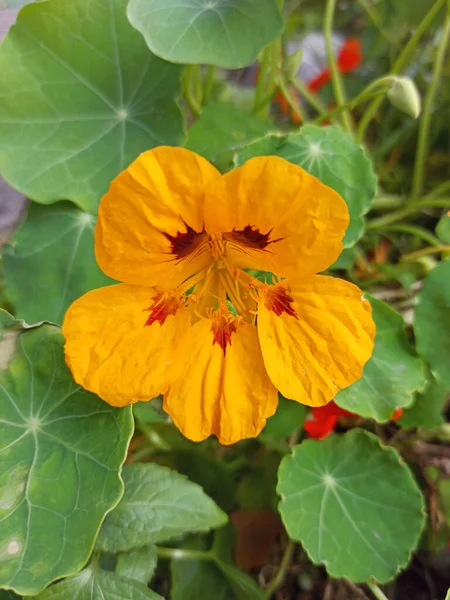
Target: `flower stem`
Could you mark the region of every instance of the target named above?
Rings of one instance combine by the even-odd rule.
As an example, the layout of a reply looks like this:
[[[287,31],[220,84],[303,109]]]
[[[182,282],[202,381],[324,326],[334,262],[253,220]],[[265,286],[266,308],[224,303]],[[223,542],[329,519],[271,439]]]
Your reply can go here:
[[[424,18],[417,28],[414,34],[406,45],[394,64],[389,74],[394,75],[399,74],[408,62],[419,40],[426,31],[444,4],[446,0],[437,0],[433,6]],[[381,105],[383,98],[375,98],[366,110],[358,125],[357,136],[357,141],[361,143],[363,141],[367,128]]]
[[[215,65],[209,65],[207,68],[206,74],[203,80],[203,95],[202,104],[205,105],[210,101],[212,89],[214,84],[215,69]]]
[[[386,226],[401,220],[406,217],[417,212],[419,212],[426,208],[436,207],[447,208],[450,206],[450,198],[433,198],[427,199],[425,198],[421,200],[414,202],[405,207],[382,216],[368,221],[366,225],[366,230],[376,230],[381,229]]]
[[[432,234],[425,228],[413,225],[405,224],[395,224],[393,225],[388,225],[383,228],[383,232],[389,232],[389,231],[409,234],[415,236],[432,245],[433,246],[442,244],[441,242],[437,237]]]
[[[443,29],[437,51],[431,79],[425,99],[423,112],[420,123],[414,169],[412,187],[412,197],[413,201],[419,197],[423,188],[425,165],[429,142],[429,132],[431,123],[432,113],[441,76],[444,62],[445,55],[450,38],[450,7],[447,12]]]
[[[333,20],[336,4],[336,0],[327,0],[326,5],[324,19],[324,26],[323,30],[325,41],[328,65],[330,70],[334,96],[338,108],[342,105],[346,104],[345,92],[336,61],[332,45],[332,36]],[[345,110],[342,115],[342,123],[344,128],[348,133],[352,133],[353,129],[353,125],[349,113]]]
[[[300,107],[297,101],[289,88],[289,85],[285,82],[283,78],[280,78],[280,89],[287,101],[290,108],[300,120],[301,122],[305,122],[305,118],[301,112]]]
[[[369,581],[367,581],[367,585],[374,596],[377,600],[389,600],[375,582]]]
[[[327,113],[327,108],[316,95],[311,92],[304,84],[303,82],[295,78],[291,80],[292,85],[300,92],[302,98],[304,98],[319,114],[323,114]]]
[[[410,261],[432,254],[438,253],[449,252],[450,250],[450,245],[439,245],[437,246],[429,247],[413,252],[406,254],[401,257],[401,262]]]
[[[269,600],[272,596],[279,588],[283,583],[286,573],[289,567],[292,560],[295,548],[295,543],[291,540],[289,540],[285,548],[279,567],[275,576],[272,580],[268,585],[265,591],[265,599]]]

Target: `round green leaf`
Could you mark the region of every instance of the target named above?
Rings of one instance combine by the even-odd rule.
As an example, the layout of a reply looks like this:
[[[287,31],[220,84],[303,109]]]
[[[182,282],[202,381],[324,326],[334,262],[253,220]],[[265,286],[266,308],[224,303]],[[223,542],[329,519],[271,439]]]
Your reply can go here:
[[[432,376],[423,392],[416,394],[413,404],[405,410],[403,416],[397,423],[406,429],[418,427],[432,429],[444,424],[445,420],[442,413],[443,409],[447,402],[448,395],[445,388],[438,384]]]
[[[202,488],[177,472],[155,464],[138,464],[124,467],[123,474],[125,493],[117,508],[107,516],[98,536],[97,545],[102,551],[113,552],[124,551],[167,540],[174,536],[189,532],[203,531],[223,525],[227,520],[226,514],[203,492]]]
[[[428,363],[438,383],[450,391],[450,334],[450,260],[444,260],[428,274],[418,295],[418,302],[416,308],[414,320],[414,330],[416,338],[417,349],[419,353]]]
[[[281,34],[283,27],[283,21],[277,6],[277,0],[163,0],[131,0],[128,9],[128,17],[131,23],[144,37],[150,49],[158,56],[175,63],[199,63],[212,64],[227,68],[239,68],[251,64],[263,48]]]
[[[393,448],[382,447],[376,436],[355,428],[344,436],[333,435],[322,441],[308,440],[295,447],[292,455],[283,458],[279,470],[278,492],[282,498],[279,509],[290,538],[301,542],[314,563],[323,563],[332,577],[345,577],[357,582],[363,582],[372,577],[382,583],[390,580],[409,560],[411,551],[415,548],[425,521],[422,495],[410,471]]]
[[[232,165],[232,159],[235,152],[240,148],[251,141],[269,132],[271,125],[255,116],[229,103],[209,103],[202,111],[198,119],[189,130],[186,148],[198,153],[212,162],[222,171],[229,170]]]
[[[14,307],[17,315],[30,323],[46,320],[61,324],[66,310],[73,301],[89,290],[106,285],[112,282],[98,267],[95,259],[93,230],[96,221],[95,217],[78,209],[67,201],[50,206],[43,206],[31,203],[29,207],[27,219],[14,234],[10,243],[3,251],[4,285],[5,295]]]
[[[22,9],[15,25],[5,38],[0,50],[0,97],[0,172],[9,183],[34,200],[47,204],[62,199],[72,200],[85,210],[95,213],[100,198],[113,178],[144,150],[162,144],[179,144],[183,136],[182,116],[174,98],[178,92],[179,67],[164,62],[150,54],[144,40],[130,25],[125,14],[127,0],[50,0],[31,4]]]
[[[163,600],[159,595],[147,588],[147,586],[134,580],[123,578],[114,573],[108,572],[96,567],[88,567],[76,575],[63,580],[45,590],[34,599],[37,600],[148,600]]]
[[[48,324],[20,333],[16,331],[15,352],[9,359],[7,367],[0,372],[0,513],[0,585],[26,595],[38,593],[50,582],[78,571],[88,559],[98,530],[106,513],[116,505],[123,493],[123,485],[119,472],[125,457],[133,426],[130,408],[118,410],[111,407],[75,384],[65,363],[63,353],[63,339],[59,329]],[[5,334],[1,346],[8,341]]]
[[[372,356],[366,364],[361,379],[339,392],[335,398],[335,402],[341,407],[362,416],[372,418],[380,422],[390,420],[393,412],[398,408],[411,405],[414,399],[414,393],[425,386],[425,371],[423,362],[417,355],[409,342],[404,329],[404,322],[403,317],[385,303],[374,298],[369,298],[373,311],[373,316],[376,326],[375,346]]]
[[[238,166],[253,156],[268,155],[276,155],[300,166],[339,193],[347,203],[350,216],[350,223],[343,241],[345,247],[353,246],[363,233],[364,229],[363,215],[368,211],[376,192],[376,177],[371,163],[360,146],[347,134],[337,127],[332,126],[322,127],[314,125],[305,125],[297,132],[282,136],[268,136],[249,145],[237,153],[235,161]]]

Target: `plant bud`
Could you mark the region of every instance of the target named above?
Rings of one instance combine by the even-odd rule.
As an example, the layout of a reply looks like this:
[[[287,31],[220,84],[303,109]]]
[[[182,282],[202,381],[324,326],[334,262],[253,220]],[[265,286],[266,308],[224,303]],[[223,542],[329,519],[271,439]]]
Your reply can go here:
[[[421,111],[421,99],[415,83],[408,77],[395,77],[393,82],[387,93],[388,98],[394,107],[414,118],[418,117]]]

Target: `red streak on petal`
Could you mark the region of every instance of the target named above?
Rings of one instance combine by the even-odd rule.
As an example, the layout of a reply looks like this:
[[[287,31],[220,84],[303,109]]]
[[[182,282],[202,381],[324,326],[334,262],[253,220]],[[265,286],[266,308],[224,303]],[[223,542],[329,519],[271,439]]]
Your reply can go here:
[[[259,229],[251,225],[247,225],[241,230],[235,230],[223,234],[224,240],[233,241],[249,248],[263,250],[270,244],[280,241],[281,238],[273,240],[269,239],[272,232],[272,229],[266,233],[261,233]]]
[[[265,306],[267,309],[273,312],[278,316],[280,316],[284,313],[295,318],[298,318],[292,305],[293,300],[284,287],[280,285],[267,286],[264,296]]]
[[[220,308],[217,312],[214,320],[211,326],[211,330],[214,334],[213,339],[213,345],[217,343],[222,349],[225,356],[227,345],[231,345],[232,339],[232,335],[236,330],[236,326],[237,320],[234,316],[230,314],[226,308]]]
[[[175,314],[183,305],[178,296],[170,293],[161,293],[154,297],[151,307],[143,310],[150,312],[150,315],[144,325],[145,326],[150,326],[157,321],[159,322],[162,327],[168,317]]]
[[[194,250],[195,250],[202,241],[205,235],[203,231],[197,232],[187,224],[185,224],[186,228],[186,232],[179,232],[174,236],[167,233],[162,234],[168,239],[171,244],[171,254],[175,255],[178,258],[183,258],[189,255]]]

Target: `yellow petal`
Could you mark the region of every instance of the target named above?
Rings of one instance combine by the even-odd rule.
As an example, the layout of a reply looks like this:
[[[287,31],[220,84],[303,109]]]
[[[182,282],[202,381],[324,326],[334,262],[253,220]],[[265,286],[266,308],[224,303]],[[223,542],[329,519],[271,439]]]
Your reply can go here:
[[[220,311],[214,322],[209,319],[201,319],[192,328],[191,346],[187,355],[187,375],[173,384],[164,398],[164,408],[184,435],[194,441],[201,441],[212,434],[216,435],[222,444],[231,444],[243,439],[257,436],[264,426],[267,418],[275,412],[277,404],[277,392],[266,374],[259,346],[256,328],[252,325],[240,323],[229,319],[228,324],[220,322]]]
[[[347,206],[340,195],[301,168],[279,157],[269,156],[250,159],[241,167],[226,174],[209,186],[205,211],[205,227],[208,233],[225,233],[224,238],[227,242],[227,255],[234,266],[270,271],[287,277],[310,275],[322,271],[335,261],[342,249],[342,240],[349,221]]]
[[[182,375],[184,368],[184,358],[189,346],[190,321],[187,308],[176,306],[176,297],[167,295],[164,308],[161,297],[154,289],[123,284],[119,284],[90,291],[72,304],[66,313],[62,331],[66,341],[65,346],[66,361],[71,369],[75,381],[96,394],[113,406],[124,406],[139,400],[149,400],[166,391],[171,383]]]
[[[169,282],[173,287],[211,262],[204,232],[204,191],[207,184],[220,177],[220,173],[208,161],[196,154],[181,148],[159,147],[142,154],[125,170],[114,179],[107,194],[101,200],[95,234],[95,248],[98,264],[105,273],[116,280],[138,285],[155,286]]]
[[[339,279],[323,276],[315,276],[302,283],[298,283],[289,288],[281,284],[267,287],[262,291],[258,312],[258,333],[266,367],[272,381],[284,396],[310,406],[320,406],[329,402],[340,389],[346,387],[361,377],[364,364],[372,354],[375,326],[372,319],[370,303],[362,297],[362,292],[355,285]]]

